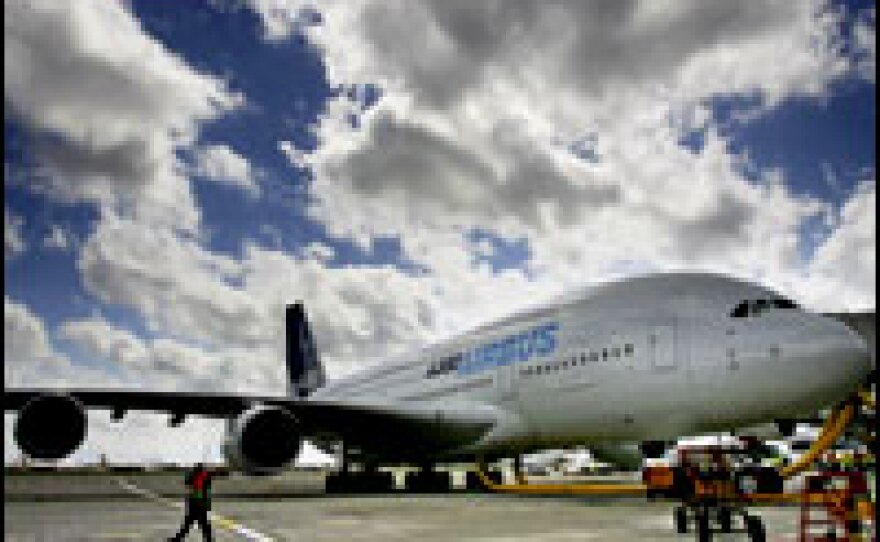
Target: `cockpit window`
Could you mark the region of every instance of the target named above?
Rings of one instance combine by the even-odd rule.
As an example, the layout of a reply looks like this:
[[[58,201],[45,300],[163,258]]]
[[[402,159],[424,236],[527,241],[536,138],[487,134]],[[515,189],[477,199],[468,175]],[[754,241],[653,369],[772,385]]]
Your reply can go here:
[[[792,301],[784,298],[776,298],[771,300],[763,299],[741,301],[731,312],[729,317],[737,318],[741,318],[753,316],[757,316],[771,309],[795,309],[799,306]]]

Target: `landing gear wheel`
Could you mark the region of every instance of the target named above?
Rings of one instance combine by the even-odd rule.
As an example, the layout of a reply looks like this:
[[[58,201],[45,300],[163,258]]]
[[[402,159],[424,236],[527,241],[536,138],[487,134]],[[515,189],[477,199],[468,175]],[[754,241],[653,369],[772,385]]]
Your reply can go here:
[[[375,493],[387,493],[393,490],[394,486],[393,474],[389,472],[366,471],[368,472],[349,472],[329,473],[325,479],[325,492],[329,494],[352,494]]]
[[[679,506],[674,511],[674,522],[676,529],[679,534],[686,534],[688,531],[688,524],[687,509],[683,506]]]
[[[766,542],[766,534],[760,517],[747,515],[745,518],[745,524],[746,530],[752,542]]]
[[[718,519],[720,526],[721,532],[726,533],[730,533],[732,529],[732,510],[727,507],[720,507],[718,513]]]
[[[436,472],[427,467],[422,470],[408,474],[406,478],[406,491],[416,493],[449,493],[451,486],[451,478],[448,472]]]
[[[698,511],[696,516],[698,541],[701,542],[710,542],[711,540],[710,519],[708,510],[704,508],[704,509]]]

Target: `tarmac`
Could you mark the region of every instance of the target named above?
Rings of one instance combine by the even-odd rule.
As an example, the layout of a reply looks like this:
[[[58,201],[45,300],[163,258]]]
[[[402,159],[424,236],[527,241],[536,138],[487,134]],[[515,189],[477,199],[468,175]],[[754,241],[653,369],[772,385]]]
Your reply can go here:
[[[452,540],[536,542],[541,541],[676,541],[695,540],[695,534],[677,535],[672,524],[672,502],[650,502],[640,497],[550,497],[455,493],[437,495],[396,493],[353,496],[325,495],[322,472],[292,472],[269,479],[238,478],[215,480],[213,505],[215,540],[288,541],[447,541]],[[182,518],[182,473],[106,473],[78,474],[42,473],[4,476],[4,539],[8,541],[164,541],[177,530]],[[753,507],[750,512],[762,516],[770,542],[796,541],[800,511],[798,507]],[[715,541],[749,540],[744,533],[713,534]],[[202,540],[199,533],[191,532],[188,540]]]

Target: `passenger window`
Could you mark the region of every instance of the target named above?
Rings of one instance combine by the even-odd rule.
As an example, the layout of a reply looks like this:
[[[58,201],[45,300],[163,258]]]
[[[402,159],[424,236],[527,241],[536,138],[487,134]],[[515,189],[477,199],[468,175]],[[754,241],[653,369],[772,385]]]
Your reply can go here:
[[[767,310],[771,306],[767,300],[762,299],[754,302],[754,304],[752,308],[752,312],[755,316],[759,315]]]
[[[730,315],[731,317],[738,318],[743,318],[748,316],[749,312],[749,305],[748,301],[743,301],[734,308]]]
[[[779,299],[774,299],[773,304],[776,308],[785,309],[794,309],[798,308],[798,305],[792,301],[788,299],[781,298]]]
[[[587,357],[585,353],[581,353],[580,357],[581,363],[582,365],[586,363],[586,361]]]
[[[602,359],[603,361],[607,361],[608,359],[608,352],[607,348],[603,348],[602,353]]]
[[[621,349],[618,347],[613,347],[612,350],[612,356],[616,358],[620,358],[621,354]]]
[[[598,362],[599,358],[598,353],[596,352],[591,352],[589,356],[590,361],[593,362]]]
[[[624,347],[624,354],[627,356],[632,356],[634,352],[634,345],[630,343],[626,343]]]
[[[535,369],[535,373],[536,375],[540,375],[542,372],[542,367],[540,366],[536,366]]]

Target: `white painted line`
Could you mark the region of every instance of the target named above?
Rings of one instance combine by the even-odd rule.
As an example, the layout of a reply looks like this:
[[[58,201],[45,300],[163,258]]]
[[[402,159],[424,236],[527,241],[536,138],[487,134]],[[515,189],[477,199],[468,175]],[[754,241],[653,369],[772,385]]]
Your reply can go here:
[[[150,500],[175,508],[183,508],[184,504],[167,499],[153,492],[135,485],[120,477],[114,477],[114,480],[124,489],[128,491],[142,496]]]
[[[213,512],[209,512],[209,519],[216,525],[224,529],[235,533],[243,537],[250,542],[274,542],[274,539],[238,523],[230,519]],[[135,485],[120,477],[114,477],[114,480],[124,489],[128,491],[164,505],[180,509],[185,506],[181,503],[176,501],[172,501],[153,492]]]

